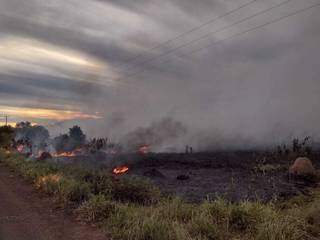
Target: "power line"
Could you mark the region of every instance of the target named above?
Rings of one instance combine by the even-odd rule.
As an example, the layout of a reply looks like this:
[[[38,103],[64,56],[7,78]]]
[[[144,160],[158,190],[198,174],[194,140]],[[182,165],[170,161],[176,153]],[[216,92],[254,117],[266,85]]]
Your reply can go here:
[[[233,23],[201,36],[186,43],[171,49],[168,51],[161,54],[145,60],[136,64],[133,67],[139,66],[143,66],[147,63],[152,62],[158,59],[166,56],[180,49],[188,46],[204,39],[221,32],[233,27],[239,24],[249,20],[263,14],[287,4],[294,0],[286,0],[282,2],[266,9],[260,11],[250,16],[244,18],[239,21]],[[142,70],[138,70],[138,71],[131,73],[126,73],[123,71],[115,71],[118,73],[124,73],[125,76],[117,78],[105,76],[108,78],[114,81],[116,81],[120,79],[125,79],[129,77],[134,76]],[[132,68],[132,66],[126,69],[127,70]],[[251,4],[254,2],[250,2]],[[237,10],[232,10],[235,11]]]
[[[237,37],[258,29],[272,24],[293,16],[297,15],[301,13],[309,10],[316,7],[320,6],[320,3],[313,5],[296,11],[281,17],[280,17],[268,22],[257,26],[249,29],[243,32],[238,33],[233,35],[229,37],[212,43],[202,47],[192,50],[192,51],[185,54],[182,54],[182,56],[188,56],[196,52],[206,48],[210,47],[214,45],[219,44],[225,41],[230,40]]]
[[[244,35],[248,33],[264,27],[281,21],[292,16],[294,16],[314,8],[320,6],[320,3],[313,5],[296,11],[281,17],[275,19],[266,23],[257,26],[230,36],[230,37],[219,40],[197,49],[193,50],[192,51],[182,55],[182,56],[186,56],[186,57],[191,55],[194,53],[206,48],[223,43],[224,42],[235,38],[239,36]],[[144,70],[128,75],[123,78],[119,78],[116,80],[124,80],[128,78],[139,74],[144,72],[148,70],[149,69],[144,69]],[[171,59],[167,59],[166,61],[160,62],[161,64],[166,62]],[[157,69],[153,66],[148,66],[148,68],[153,68]],[[290,1],[285,1],[288,2],[293,0],[288,0]]]
[[[166,45],[179,39],[182,37],[194,32],[217,21],[234,13],[258,1],[259,0],[253,0],[248,2],[247,2],[232,10],[224,14],[209,20],[195,27],[191,28],[191,29],[176,36],[172,38],[149,49],[145,50],[146,52],[150,52],[161,47]],[[129,58],[125,60],[121,64],[117,65],[113,66],[117,68],[118,68],[124,65],[130,64],[130,62],[134,62],[133,63],[140,57],[144,55],[143,52],[142,54],[138,54],[135,56],[131,58]]]
[[[216,34],[224,31],[237,25],[249,20],[266,13],[274,9],[278,8],[287,4],[294,0],[286,0],[282,2],[260,11],[250,16],[244,18],[239,21],[235,22],[231,24],[218,29],[214,31],[208,33],[190,41],[186,43],[176,47],[166,52],[139,63],[137,66],[145,66],[143,65],[147,63],[154,62],[153,61],[166,56],[178,50],[188,46]],[[131,74],[127,74],[127,75],[123,77],[126,78],[136,74],[138,72],[135,72]],[[119,78],[122,79],[124,78]]]

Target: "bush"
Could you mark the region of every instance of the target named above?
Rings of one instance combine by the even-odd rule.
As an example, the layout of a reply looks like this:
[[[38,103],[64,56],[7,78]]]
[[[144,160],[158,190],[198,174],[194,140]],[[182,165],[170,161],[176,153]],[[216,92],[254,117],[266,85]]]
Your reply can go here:
[[[10,126],[1,126],[0,129],[0,147],[5,147],[5,148],[9,147],[9,146],[11,142],[14,137],[14,129]]]
[[[307,232],[309,233],[316,238],[320,238],[320,192],[315,192],[312,197],[313,197],[312,201],[311,201],[306,205],[305,203],[304,207],[297,212],[296,215],[300,216],[304,216],[303,217],[306,222],[307,226]]]
[[[247,209],[244,208],[238,205],[236,205],[231,207],[229,222],[230,222],[230,226],[234,229],[240,231],[238,230],[244,231],[242,230],[247,230],[248,227],[250,227],[251,219],[250,219],[251,217]]]
[[[117,212],[109,218],[106,223],[106,228],[112,233],[113,239],[117,239],[136,240],[178,240],[177,235],[172,223],[166,219],[159,218],[157,211],[153,212],[151,207],[142,207],[126,205],[121,205]]]
[[[63,179],[60,183],[59,196],[63,203],[81,203],[89,199],[91,192],[90,186],[88,183],[79,181],[72,179]]]
[[[128,202],[140,204],[146,204],[146,205],[158,202],[160,199],[160,193],[159,189],[150,184],[149,182],[139,179],[129,178],[131,179],[122,179],[118,181],[113,181],[110,191],[111,196],[116,200],[119,201],[124,202]]]
[[[86,181],[91,184],[92,192],[95,194],[100,194],[111,195],[113,185],[113,181],[111,177],[111,176],[105,174],[100,172],[95,172],[97,173],[88,174],[82,178]]]
[[[220,198],[218,198],[218,199],[212,202],[206,202],[201,205],[201,211],[207,212],[215,224],[223,224],[227,226],[228,227],[229,216],[230,212],[229,205],[226,201]]]
[[[116,209],[116,203],[113,202],[108,198],[104,195],[100,194],[98,195],[94,195],[87,201],[81,204],[79,208],[75,211],[80,217],[83,220],[87,222],[95,222],[104,221],[104,220],[109,218],[111,215],[115,213]]]
[[[208,217],[209,216],[199,216],[199,217],[193,220],[189,225],[188,229],[191,236],[196,239],[197,238],[203,239],[214,240],[219,239],[218,226],[212,223]]]
[[[307,239],[307,235],[305,229],[305,223],[298,218],[286,215],[278,215],[274,217],[269,219],[268,219],[259,225],[256,239],[259,240],[296,240]]]
[[[41,177],[39,177],[35,184],[36,187],[41,190],[48,194],[53,195],[57,194],[59,190],[59,186],[62,178],[62,176],[57,174],[49,174],[49,175]]]
[[[258,173],[262,173],[264,175],[277,172],[278,171],[286,170],[286,167],[279,164],[259,164],[253,168],[254,172]]]

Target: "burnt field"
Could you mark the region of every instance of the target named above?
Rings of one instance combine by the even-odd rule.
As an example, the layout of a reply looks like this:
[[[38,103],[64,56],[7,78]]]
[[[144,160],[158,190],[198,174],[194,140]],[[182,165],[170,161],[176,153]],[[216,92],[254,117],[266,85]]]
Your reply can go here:
[[[232,152],[218,152],[186,154],[170,153],[129,154],[115,155],[108,155],[101,152],[84,156],[76,156],[56,159],[67,164],[78,164],[112,173],[113,169],[118,166],[126,166],[129,170],[122,174],[115,175],[116,178],[120,178],[137,177],[147,179],[157,186],[165,193],[179,196],[188,201],[193,202],[198,202],[208,199],[213,199],[220,197],[236,202],[244,200],[257,200],[265,202],[272,200],[287,199],[300,193],[307,194],[309,188],[315,187],[316,184],[307,180],[289,179],[288,170],[296,157],[291,155],[279,156],[275,154],[250,151],[236,151]],[[312,153],[309,157],[316,168],[319,168],[320,153]]]

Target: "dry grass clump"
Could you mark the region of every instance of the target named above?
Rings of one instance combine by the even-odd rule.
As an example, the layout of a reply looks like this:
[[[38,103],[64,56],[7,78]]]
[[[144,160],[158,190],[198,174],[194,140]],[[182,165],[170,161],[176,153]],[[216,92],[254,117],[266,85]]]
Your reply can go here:
[[[159,201],[161,193],[158,188],[154,187],[150,182],[137,178],[130,178],[128,179],[122,179],[118,181],[113,181],[112,186],[111,184],[110,194],[115,200],[123,202],[135,203],[140,204],[147,205],[155,203]]]
[[[41,190],[49,194],[56,194],[58,190],[59,187],[58,186],[62,178],[62,176],[58,174],[49,174],[49,175],[38,177],[38,178],[35,183],[36,188]]]
[[[113,214],[114,214],[117,208],[117,204],[104,195],[100,194],[98,195],[92,195],[89,199],[89,200],[81,204],[77,210],[75,211],[81,219],[87,222],[99,222],[104,220],[108,218]]]
[[[284,170],[287,170],[285,166],[278,164],[257,164],[253,169],[254,172],[256,173],[260,173],[264,175],[268,174],[273,173]]]

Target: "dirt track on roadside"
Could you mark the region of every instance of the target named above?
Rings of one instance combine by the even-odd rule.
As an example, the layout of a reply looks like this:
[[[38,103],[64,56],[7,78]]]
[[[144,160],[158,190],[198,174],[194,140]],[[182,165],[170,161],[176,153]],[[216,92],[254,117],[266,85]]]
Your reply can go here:
[[[106,239],[105,235],[93,227],[79,223],[64,211],[53,208],[54,204],[51,200],[41,195],[34,190],[32,186],[0,164],[0,240],[90,240],[99,240]]]

